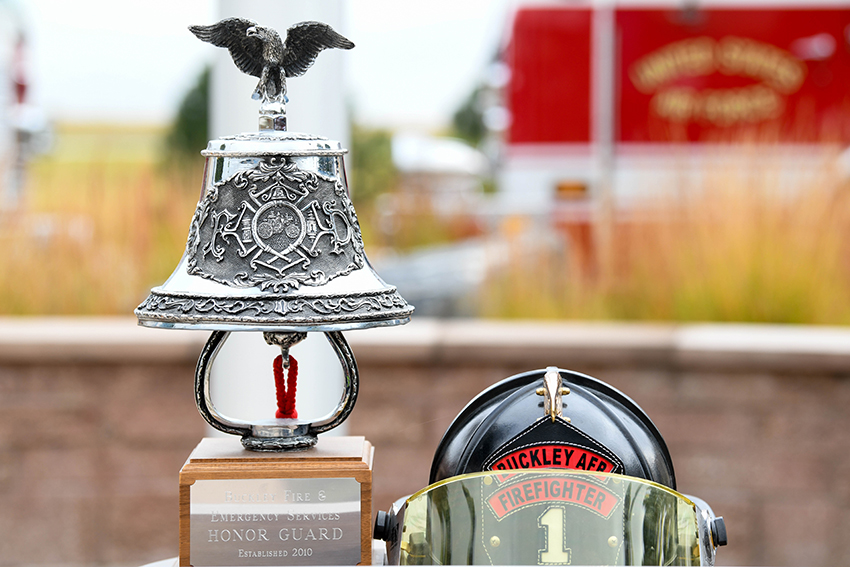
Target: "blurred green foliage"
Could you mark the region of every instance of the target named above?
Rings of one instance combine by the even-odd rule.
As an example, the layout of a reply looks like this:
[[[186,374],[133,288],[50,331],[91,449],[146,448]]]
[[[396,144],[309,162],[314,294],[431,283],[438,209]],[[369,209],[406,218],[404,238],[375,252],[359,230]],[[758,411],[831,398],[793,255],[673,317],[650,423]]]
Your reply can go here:
[[[394,190],[398,181],[398,173],[392,161],[392,133],[388,130],[370,128],[354,123],[351,128],[351,141],[352,145],[351,160],[351,180],[352,198],[356,206],[370,207],[379,195]]]
[[[190,162],[194,162],[200,159],[200,151],[206,148],[209,138],[208,126],[209,114],[210,68],[206,67],[201,73],[193,87],[188,91],[182,100],[175,118],[165,139],[165,155],[163,160],[166,165],[175,165]]]
[[[452,135],[466,141],[474,146],[478,146],[483,139],[486,133],[486,129],[483,120],[483,115],[480,106],[479,100],[483,87],[478,85],[470,94],[454,114],[452,124]]]

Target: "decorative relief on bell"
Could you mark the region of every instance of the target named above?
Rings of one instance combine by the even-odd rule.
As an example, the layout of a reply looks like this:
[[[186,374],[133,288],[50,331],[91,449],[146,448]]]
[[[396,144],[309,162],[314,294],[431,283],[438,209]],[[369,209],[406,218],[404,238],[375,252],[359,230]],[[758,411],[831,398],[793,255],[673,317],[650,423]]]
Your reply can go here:
[[[341,182],[316,172],[302,170],[285,157],[262,158],[255,168],[240,171],[228,179],[214,185],[201,201],[193,218],[187,246],[188,273],[236,287],[254,286],[277,294],[304,286],[320,286],[339,276],[348,274],[365,265],[362,239],[354,210]]]

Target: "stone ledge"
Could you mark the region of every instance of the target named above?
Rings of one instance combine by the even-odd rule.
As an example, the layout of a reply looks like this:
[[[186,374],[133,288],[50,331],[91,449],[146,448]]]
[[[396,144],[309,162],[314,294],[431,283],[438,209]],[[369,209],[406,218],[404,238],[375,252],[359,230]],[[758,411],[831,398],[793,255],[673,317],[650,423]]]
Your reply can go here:
[[[840,327],[748,324],[696,324],[680,326],[676,333],[676,356],[678,364],[687,367],[708,367],[718,370],[731,370],[737,368],[774,370],[801,373],[809,372],[850,374],[850,328]]]
[[[164,364],[175,363],[194,363],[197,359],[209,333],[189,331],[152,329],[137,326],[135,318],[119,317],[1,317],[0,322],[0,363],[8,364],[71,363],[110,364],[133,363]]]
[[[437,320],[422,319],[413,321],[402,329],[378,328],[346,335],[357,357],[373,363],[466,364],[475,364],[485,360],[490,364],[524,364],[546,360],[549,364],[569,367],[571,362],[593,363],[613,365],[650,364],[669,358],[675,330],[673,326],[645,324],[637,325],[622,323],[577,323],[479,320],[471,319]]]
[[[850,373],[850,328],[830,327],[733,324],[695,324],[689,325],[587,322],[496,321],[468,319],[442,320],[419,318],[404,326],[353,331],[345,333],[359,362],[371,364],[474,365],[485,361],[489,364],[584,366],[709,368],[719,370],[775,370]],[[18,318],[0,318],[0,364],[67,363],[119,364],[141,362],[151,364],[185,363],[194,364],[210,332],[140,328],[133,317],[51,318],[44,317]]]
[[[718,324],[693,324],[689,325],[589,322],[552,322],[465,320],[435,320],[419,319],[401,329],[382,328],[346,334],[359,361],[375,364],[398,364],[402,363],[472,365],[483,361],[526,366],[555,365],[567,368],[579,366],[608,367],[658,367],[744,371],[761,370],[850,373],[850,328],[782,325]]]

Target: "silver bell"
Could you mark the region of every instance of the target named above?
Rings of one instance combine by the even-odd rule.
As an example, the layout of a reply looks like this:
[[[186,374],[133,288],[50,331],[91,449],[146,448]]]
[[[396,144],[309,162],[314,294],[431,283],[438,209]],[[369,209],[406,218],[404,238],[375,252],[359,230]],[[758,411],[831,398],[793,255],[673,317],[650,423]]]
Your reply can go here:
[[[155,288],[135,312],[142,326],[218,330],[303,331],[335,331],[407,323],[413,310],[393,287],[380,280],[366,258],[358,221],[346,185],[341,144],[314,136],[270,130],[210,141],[205,151],[206,163],[202,195],[192,220],[186,250],[176,269],[163,285]]]

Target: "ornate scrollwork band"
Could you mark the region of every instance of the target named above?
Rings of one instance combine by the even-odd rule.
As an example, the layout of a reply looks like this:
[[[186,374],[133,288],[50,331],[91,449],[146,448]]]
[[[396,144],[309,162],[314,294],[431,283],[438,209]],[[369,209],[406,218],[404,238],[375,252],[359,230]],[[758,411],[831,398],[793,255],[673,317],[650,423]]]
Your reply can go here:
[[[278,294],[264,294],[260,296],[247,298],[217,297],[162,292],[155,289],[137,309],[136,314],[140,319],[170,323],[191,324],[196,322],[252,325],[279,324],[283,316],[290,325],[311,325],[333,323],[356,323],[376,320],[407,319],[413,310],[393,287],[386,290],[367,293],[339,295],[307,296],[297,296]]]
[[[320,286],[339,276],[348,274],[365,265],[362,238],[353,206],[340,180],[300,169],[284,157],[265,157],[253,168],[238,172],[228,179],[214,185],[201,201],[194,215],[187,244],[188,273],[236,287],[256,287],[276,293],[297,289],[302,285]]]

